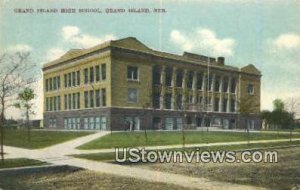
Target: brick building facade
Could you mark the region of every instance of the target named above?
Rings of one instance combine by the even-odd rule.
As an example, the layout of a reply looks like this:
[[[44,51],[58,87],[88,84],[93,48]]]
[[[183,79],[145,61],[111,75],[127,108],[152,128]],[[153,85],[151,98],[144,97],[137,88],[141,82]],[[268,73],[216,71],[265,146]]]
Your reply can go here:
[[[58,59],[43,65],[44,87],[44,128],[71,129],[122,130],[164,129],[171,130],[186,128],[195,129],[201,127],[217,127],[229,129],[241,128],[260,129],[261,121],[259,117],[260,107],[260,88],[261,72],[251,64],[241,68],[226,65],[224,57],[213,58],[201,55],[185,52],[181,55],[172,54],[158,51],[149,48],[135,38],[130,37],[120,40],[110,41],[88,49],[73,49]]]

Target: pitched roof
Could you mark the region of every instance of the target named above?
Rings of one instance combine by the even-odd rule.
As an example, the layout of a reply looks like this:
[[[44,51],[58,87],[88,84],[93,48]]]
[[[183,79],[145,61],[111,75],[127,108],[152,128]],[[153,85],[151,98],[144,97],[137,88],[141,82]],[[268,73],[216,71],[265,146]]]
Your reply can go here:
[[[47,68],[47,67],[56,65],[73,59],[108,47],[116,47],[135,51],[145,53],[164,58],[168,59],[172,59],[181,61],[188,62],[205,66],[207,65],[207,60],[210,59],[211,61],[211,66],[214,67],[223,69],[228,70],[239,71],[261,75],[260,71],[253,65],[249,65],[240,69],[236,67],[228,65],[218,65],[215,58],[211,58],[206,56],[186,52],[182,55],[168,53],[155,50],[148,47],[134,37],[129,37],[121,39],[108,41],[87,49],[72,49],[65,53],[64,55],[57,59],[48,63],[44,64],[43,68]]]
[[[261,72],[252,64],[250,64],[246,66],[241,68],[240,70],[243,72],[248,73],[254,74],[257,75],[261,75]]]

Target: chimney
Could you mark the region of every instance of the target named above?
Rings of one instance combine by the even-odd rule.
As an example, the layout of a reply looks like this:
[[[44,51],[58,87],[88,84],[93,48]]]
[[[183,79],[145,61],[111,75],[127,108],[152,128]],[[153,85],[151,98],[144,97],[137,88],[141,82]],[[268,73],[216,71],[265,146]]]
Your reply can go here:
[[[218,57],[217,60],[217,64],[220,66],[224,66],[225,64],[225,58],[223,57]]]

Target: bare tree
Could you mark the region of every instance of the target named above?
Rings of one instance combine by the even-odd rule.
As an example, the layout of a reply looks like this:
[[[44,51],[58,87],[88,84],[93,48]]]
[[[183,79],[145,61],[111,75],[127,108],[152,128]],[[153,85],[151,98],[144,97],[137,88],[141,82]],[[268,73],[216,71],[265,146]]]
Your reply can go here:
[[[286,99],[284,102],[285,107],[287,112],[292,116],[293,116],[292,119],[293,119],[292,123],[290,127],[290,142],[292,139],[292,134],[294,127],[295,129],[296,123],[296,117],[299,117],[300,115],[300,98],[291,97],[291,98]]]
[[[254,96],[250,96],[252,97],[242,98],[238,103],[238,123],[240,123],[240,118],[241,116],[246,118],[247,117],[249,116],[257,110],[260,106],[261,105],[254,100],[255,97]],[[244,127],[245,129],[248,145],[250,144],[250,134],[249,127],[245,125]]]
[[[21,88],[28,86],[36,81],[36,73],[35,64],[29,61],[30,56],[30,52],[19,52],[12,54],[2,54],[0,57],[0,98],[0,144],[1,158],[4,163],[4,152],[3,147],[5,130],[4,132],[5,118],[5,113],[8,107],[13,106],[13,101],[17,98],[16,94],[17,95]]]
[[[291,112],[289,113],[294,113],[296,117],[297,116],[300,117],[300,96],[299,98],[291,97],[289,98],[287,98],[284,102],[285,107],[286,111]]]

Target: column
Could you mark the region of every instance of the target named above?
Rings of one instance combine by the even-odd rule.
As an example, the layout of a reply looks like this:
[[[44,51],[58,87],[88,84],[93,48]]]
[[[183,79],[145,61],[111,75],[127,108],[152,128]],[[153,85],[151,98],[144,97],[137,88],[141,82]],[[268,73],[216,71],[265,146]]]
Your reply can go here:
[[[161,71],[160,82],[161,86],[160,101],[160,109],[164,109],[164,103],[165,87],[165,68],[167,67],[163,66]]]
[[[182,92],[183,92],[182,97],[182,104],[184,108],[186,108],[186,104],[187,98],[188,93],[187,93],[188,91],[186,81],[187,83],[187,70],[185,69],[183,73],[182,88],[183,89]]]
[[[214,93],[215,83],[216,76],[214,73],[212,76],[211,93],[212,91],[211,102],[211,111],[214,111],[215,105],[215,91]]]
[[[202,88],[202,95],[203,99],[203,103],[202,107],[203,105],[203,110],[206,111],[206,103],[207,105],[206,99],[206,95],[207,91],[206,93],[206,87],[207,83],[206,78],[207,75],[204,73],[203,73]]]
[[[177,109],[176,106],[176,84],[177,72],[177,68],[175,67],[173,67],[172,80],[171,84],[172,86],[172,98],[171,109]]]
[[[230,94],[231,87],[231,83],[232,79],[233,78],[229,77],[228,84],[228,92],[230,93],[228,93],[227,108],[227,112],[230,112],[231,104],[231,92]]]
[[[194,72],[193,79],[192,89],[193,91],[192,98],[193,96],[193,105],[196,105],[197,101],[197,72]]]
[[[236,78],[235,92],[235,112],[239,111],[238,110],[238,95],[239,97],[238,92],[238,81]]]
[[[219,112],[222,112],[223,103],[224,99],[224,94],[222,90],[223,88],[223,82],[224,78],[222,75],[220,78],[220,89],[219,87],[220,95],[219,108]]]

